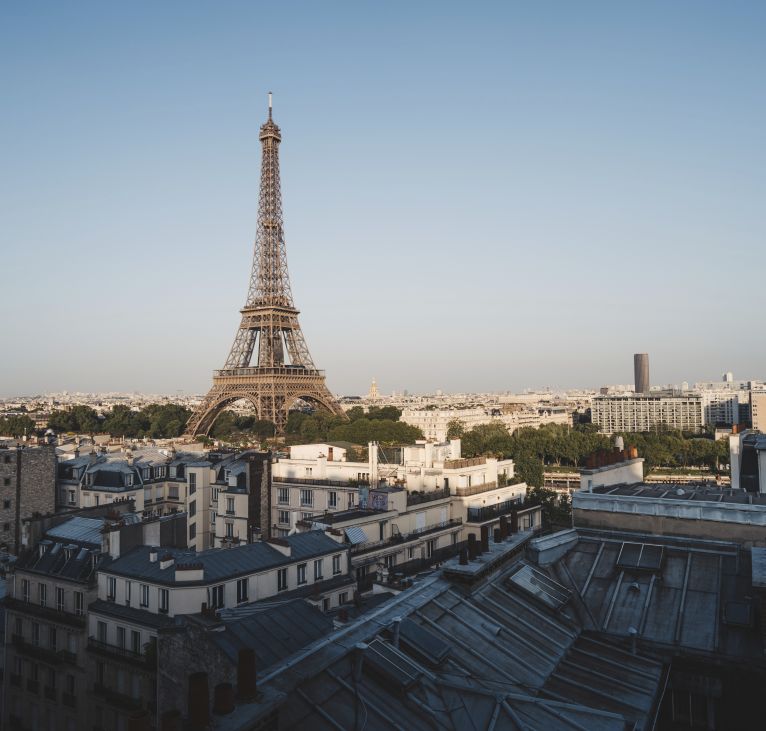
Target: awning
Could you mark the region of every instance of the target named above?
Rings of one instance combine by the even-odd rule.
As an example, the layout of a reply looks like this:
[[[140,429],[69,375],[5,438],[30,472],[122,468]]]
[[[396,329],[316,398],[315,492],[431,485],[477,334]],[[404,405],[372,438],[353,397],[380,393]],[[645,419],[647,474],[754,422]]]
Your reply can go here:
[[[368,540],[366,533],[361,527],[356,526],[352,526],[344,529],[346,537],[353,544],[361,544],[367,542]]]

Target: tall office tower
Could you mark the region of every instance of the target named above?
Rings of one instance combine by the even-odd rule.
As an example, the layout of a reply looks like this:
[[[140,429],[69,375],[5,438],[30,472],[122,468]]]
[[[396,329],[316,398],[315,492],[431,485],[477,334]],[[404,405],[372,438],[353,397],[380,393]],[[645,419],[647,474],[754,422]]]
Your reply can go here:
[[[638,353],[634,355],[635,393],[646,393],[650,390],[649,367],[649,356],[645,353]]]

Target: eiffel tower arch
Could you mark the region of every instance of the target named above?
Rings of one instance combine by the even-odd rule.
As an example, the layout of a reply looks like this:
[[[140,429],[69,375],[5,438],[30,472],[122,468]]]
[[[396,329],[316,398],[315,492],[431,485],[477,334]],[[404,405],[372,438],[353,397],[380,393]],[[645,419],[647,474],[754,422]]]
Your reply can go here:
[[[187,422],[187,435],[207,434],[222,411],[230,404],[239,400],[249,401],[259,419],[273,421],[278,433],[283,433],[290,409],[299,398],[340,416],[344,413],[326,385],[324,372],[315,368],[298,321],[299,312],[294,306],[288,272],[284,236],[278,150],[281,139],[280,128],[273,122],[271,97],[269,93],[269,110],[267,122],[261,126],[259,138],[262,146],[262,160],[257,231],[247,301],[241,311],[242,319],[224,367],[213,374],[213,386]],[[257,354],[256,362],[252,365],[253,355]]]

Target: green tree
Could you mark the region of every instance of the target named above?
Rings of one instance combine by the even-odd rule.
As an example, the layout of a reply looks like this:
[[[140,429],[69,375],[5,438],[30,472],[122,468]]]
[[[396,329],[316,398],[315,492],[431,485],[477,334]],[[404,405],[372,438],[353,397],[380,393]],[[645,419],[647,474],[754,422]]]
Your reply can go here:
[[[4,418],[0,418],[0,435],[7,436],[15,438],[19,438],[33,433],[35,429],[34,421],[29,416],[9,416]]]
[[[448,422],[447,427],[447,439],[452,439],[461,438],[465,432],[465,428],[463,422],[459,419],[453,419]]]

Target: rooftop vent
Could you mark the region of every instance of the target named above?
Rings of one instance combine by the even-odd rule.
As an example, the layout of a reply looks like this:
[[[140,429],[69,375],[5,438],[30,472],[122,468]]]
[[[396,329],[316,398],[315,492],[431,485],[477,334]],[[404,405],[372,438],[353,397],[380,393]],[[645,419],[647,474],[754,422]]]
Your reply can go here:
[[[660,545],[626,542],[622,544],[616,563],[617,567],[624,570],[640,570],[656,572],[661,570],[664,558],[664,547]]]
[[[432,667],[437,667],[446,660],[451,650],[450,646],[429,630],[410,619],[403,619],[400,624],[399,631],[400,644],[418,660]]]
[[[552,609],[559,610],[571,599],[572,592],[540,571],[528,565],[524,565],[510,577],[509,581],[535,597]]]
[[[379,639],[374,639],[364,652],[365,661],[373,671],[390,683],[392,687],[402,690],[408,689],[416,683],[422,674],[421,669],[401,652],[392,646]]]

